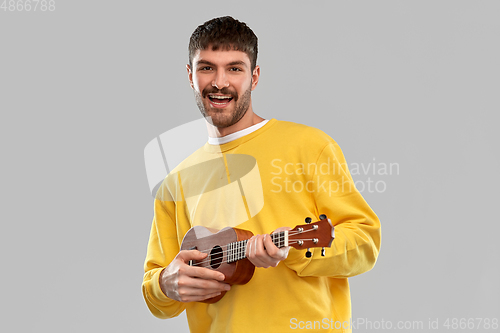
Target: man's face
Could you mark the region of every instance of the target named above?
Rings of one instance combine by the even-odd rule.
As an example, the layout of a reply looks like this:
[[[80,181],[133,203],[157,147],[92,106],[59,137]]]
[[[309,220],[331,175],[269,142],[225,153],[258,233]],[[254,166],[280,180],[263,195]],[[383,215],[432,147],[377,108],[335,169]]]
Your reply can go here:
[[[232,50],[228,51],[221,50],[213,51],[210,46],[205,50],[198,50],[192,61],[193,68],[187,65],[190,83],[194,91],[197,104],[204,117],[211,117],[213,125],[219,128],[224,128],[236,124],[245,114],[251,106],[251,91],[256,87],[260,71],[258,65],[252,72],[249,58],[247,54],[241,51]]]

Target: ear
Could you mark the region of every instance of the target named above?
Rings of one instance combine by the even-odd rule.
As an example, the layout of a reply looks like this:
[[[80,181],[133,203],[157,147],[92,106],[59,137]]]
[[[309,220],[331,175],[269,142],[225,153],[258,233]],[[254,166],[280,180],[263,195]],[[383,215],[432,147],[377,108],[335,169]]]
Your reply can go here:
[[[252,86],[251,90],[253,91],[256,87],[258,83],[260,75],[260,68],[257,64],[254,70],[253,69],[252,78]]]
[[[194,89],[193,81],[192,77],[193,75],[189,64],[187,64],[186,67],[188,73],[188,77],[190,84],[191,88]]]

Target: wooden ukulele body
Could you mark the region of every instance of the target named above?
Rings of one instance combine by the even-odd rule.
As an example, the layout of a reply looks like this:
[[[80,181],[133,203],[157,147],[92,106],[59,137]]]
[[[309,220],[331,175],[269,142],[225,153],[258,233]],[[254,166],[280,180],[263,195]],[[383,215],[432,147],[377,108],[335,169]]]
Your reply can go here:
[[[254,273],[255,267],[248,259],[244,259],[228,263],[228,257],[227,244],[242,241],[252,237],[253,233],[247,230],[227,227],[219,231],[201,226],[195,226],[188,231],[184,237],[181,246],[181,250],[190,250],[195,249],[199,251],[208,253],[207,257],[200,261],[191,260],[190,265],[212,269],[220,272],[225,275],[225,282],[231,285],[236,284],[245,284],[250,281]],[[206,303],[214,303],[220,300],[226,293],[224,290],[220,295],[203,301]]]

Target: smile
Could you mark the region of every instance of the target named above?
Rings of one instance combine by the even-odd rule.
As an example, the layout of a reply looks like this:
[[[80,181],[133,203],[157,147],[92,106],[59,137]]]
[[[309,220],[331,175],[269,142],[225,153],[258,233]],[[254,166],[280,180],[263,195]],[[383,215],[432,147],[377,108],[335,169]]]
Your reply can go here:
[[[214,107],[223,107],[227,106],[232,100],[234,98],[230,95],[225,95],[209,94],[208,97],[211,103]]]

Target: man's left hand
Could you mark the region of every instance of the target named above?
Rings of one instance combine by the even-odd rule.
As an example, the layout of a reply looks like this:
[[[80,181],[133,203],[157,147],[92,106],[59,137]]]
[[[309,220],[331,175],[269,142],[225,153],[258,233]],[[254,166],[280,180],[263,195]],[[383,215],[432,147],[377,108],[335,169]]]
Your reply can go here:
[[[265,268],[272,267],[276,267],[279,263],[281,261],[287,258],[290,247],[279,248],[275,246],[269,234],[262,235],[256,235],[249,239],[247,243],[246,252],[246,257],[257,267],[261,267]],[[292,230],[288,227],[283,227],[275,230],[273,233],[286,230]]]

